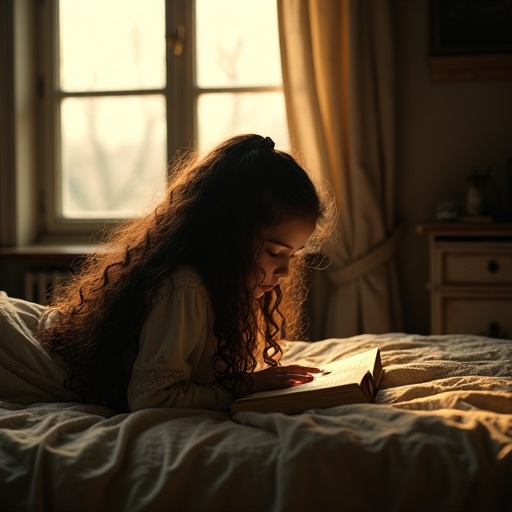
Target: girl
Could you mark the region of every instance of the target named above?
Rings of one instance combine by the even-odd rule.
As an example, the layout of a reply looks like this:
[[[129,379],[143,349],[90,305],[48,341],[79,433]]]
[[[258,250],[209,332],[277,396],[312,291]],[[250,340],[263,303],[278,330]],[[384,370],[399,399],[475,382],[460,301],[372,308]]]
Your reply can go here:
[[[41,324],[39,340],[48,353],[64,360],[69,371],[65,386],[86,401],[102,403],[118,410],[136,410],[152,407],[182,407],[212,409],[228,409],[233,397],[253,392],[297,385],[312,380],[316,368],[278,365],[282,350],[280,342],[285,336],[297,339],[302,333],[301,306],[305,296],[303,282],[304,262],[300,255],[304,248],[319,243],[323,225],[328,218],[327,209],[307,174],[290,155],[275,149],[272,140],[258,135],[242,135],[226,141],[200,160],[183,162],[173,171],[165,199],[149,214],[118,229],[102,252],[89,259],[79,273],[56,292]]]

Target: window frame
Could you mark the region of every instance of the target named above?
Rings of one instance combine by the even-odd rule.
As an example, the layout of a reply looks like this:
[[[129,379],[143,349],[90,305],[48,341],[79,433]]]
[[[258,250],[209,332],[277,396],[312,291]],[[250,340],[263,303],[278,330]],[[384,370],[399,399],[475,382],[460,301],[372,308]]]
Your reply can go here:
[[[283,92],[283,86],[208,87],[198,87],[195,77],[196,62],[195,13],[195,0],[165,0],[166,76],[166,83],[162,89],[79,92],[68,92],[59,90],[59,37],[58,26],[59,0],[43,0],[39,3],[38,24],[38,77],[37,92],[39,103],[39,116],[38,130],[40,134],[38,152],[43,169],[39,173],[39,239],[44,242],[71,240],[81,242],[88,240],[93,233],[105,232],[126,219],[92,219],[64,218],[60,208],[60,200],[62,192],[61,177],[61,151],[60,102],[65,97],[100,97],[148,94],[164,94],[166,109],[167,135],[167,163],[172,160],[179,150],[196,147],[198,133],[197,118],[197,106],[201,94],[227,93]],[[182,52],[179,56],[174,53],[175,45],[182,45]]]

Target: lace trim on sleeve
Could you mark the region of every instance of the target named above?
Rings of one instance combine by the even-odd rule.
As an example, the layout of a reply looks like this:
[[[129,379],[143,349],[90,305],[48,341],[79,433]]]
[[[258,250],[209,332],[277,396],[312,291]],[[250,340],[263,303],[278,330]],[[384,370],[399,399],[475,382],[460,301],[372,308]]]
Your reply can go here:
[[[134,397],[161,388],[165,387],[166,384],[171,385],[180,382],[184,382],[188,381],[190,377],[190,373],[180,369],[166,368],[142,368],[137,370],[136,370],[132,377],[127,390],[128,395]]]

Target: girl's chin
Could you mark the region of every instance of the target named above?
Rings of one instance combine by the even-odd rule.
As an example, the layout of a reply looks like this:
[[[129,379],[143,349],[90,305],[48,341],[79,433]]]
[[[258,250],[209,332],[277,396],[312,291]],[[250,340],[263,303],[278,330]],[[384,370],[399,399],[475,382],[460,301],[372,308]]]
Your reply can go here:
[[[253,294],[254,298],[258,299],[262,297],[266,293],[268,293],[272,291],[274,287],[272,286],[259,286],[254,290]]]

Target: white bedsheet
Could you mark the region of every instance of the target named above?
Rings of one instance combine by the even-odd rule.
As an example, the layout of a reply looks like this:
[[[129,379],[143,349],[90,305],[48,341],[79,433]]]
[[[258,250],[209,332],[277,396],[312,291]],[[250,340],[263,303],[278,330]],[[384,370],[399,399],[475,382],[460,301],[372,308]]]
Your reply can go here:
[[[67,403],[41,403],[23,406],[4,402],[0,403],[0,509],[7,511],[197,511],[336,511],[381,510],[403,511],[512,510],[512,342],[473,336],[418,336],[395,333],[383,335],[365,335],[339,340],[291,344],[285,360],[317,364],[379,345],[385,372],[375,404],[348,405],[291,416],[246,412],[235,415],[197,410],[148,410],[127,414],[117,414],[105,408]]]

